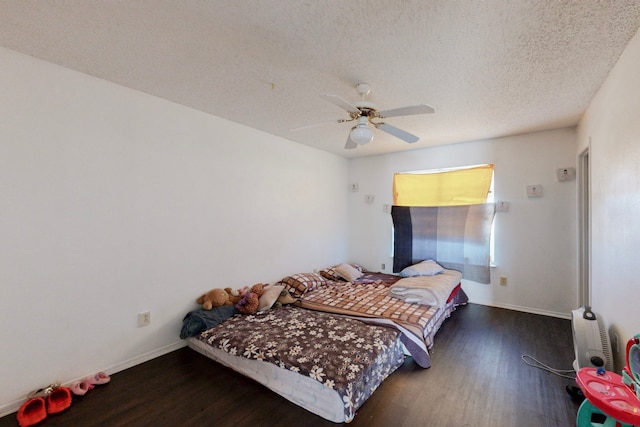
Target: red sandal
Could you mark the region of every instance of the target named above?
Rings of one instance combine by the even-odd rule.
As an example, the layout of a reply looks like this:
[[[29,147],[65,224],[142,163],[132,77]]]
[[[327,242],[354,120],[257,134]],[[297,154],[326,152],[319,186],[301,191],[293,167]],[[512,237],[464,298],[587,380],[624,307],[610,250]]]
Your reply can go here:
[[[72,400],[70,388],[60,386],[60,382],[56,382],[46,387],[32,392],[28,396],[29,399],[21,406],[17,414],[17,419],[20,426],[24,427],[36,425],[47,417],[47,414],[53,414],[61,412],[70,407]]]
[[[25,427],[32,426],[37,424],[46,418],[47,414],[45,407],[45,400],[41,397],[35,397],[26,401],[19,409],[17,413],[17,419],[20,427]]]
[[[70,407],[72,401],[72,397],[70,389],[66,387],[57,387],[52,390],[47,396],[46,400],[47,404],[47,413],[52,414],[61,412]]]

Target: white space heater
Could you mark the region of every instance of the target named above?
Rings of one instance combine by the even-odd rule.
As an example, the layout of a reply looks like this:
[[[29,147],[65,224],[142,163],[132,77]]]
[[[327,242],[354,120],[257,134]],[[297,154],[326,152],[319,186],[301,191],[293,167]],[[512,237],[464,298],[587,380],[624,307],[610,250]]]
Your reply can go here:
[[[589,367],[595,368],[602,367],[608,371],[613,371],[613,357],[608,333],[604,326],[604,322],[599,314],[592,311],[591,306],[583,306],[572,311],[572,328],[575,358],[573,364],[573,368],[577,371],[582,368]]]

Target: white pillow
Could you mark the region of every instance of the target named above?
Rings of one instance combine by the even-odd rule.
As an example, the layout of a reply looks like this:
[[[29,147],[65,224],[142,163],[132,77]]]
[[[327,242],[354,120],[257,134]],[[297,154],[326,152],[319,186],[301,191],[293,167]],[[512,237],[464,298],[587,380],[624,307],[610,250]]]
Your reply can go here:
[[[432,260],[426,260],[408,267],[407,267],[400,272],[400,277],[430,276],[443,273],[445,269],[436,262]]]
[[[334,268],[335,272],[341,277],[347,281],[351,282],[362,276],[363,274],[361,271],[346,263],[343,263]]]
[[[284,286],[278,285],[274,285],[265,288],[263,293],[259,299],[259,304],[258,311],[262,311],[270,309],[273,305],[278,299],[282,290],[284,289]]]

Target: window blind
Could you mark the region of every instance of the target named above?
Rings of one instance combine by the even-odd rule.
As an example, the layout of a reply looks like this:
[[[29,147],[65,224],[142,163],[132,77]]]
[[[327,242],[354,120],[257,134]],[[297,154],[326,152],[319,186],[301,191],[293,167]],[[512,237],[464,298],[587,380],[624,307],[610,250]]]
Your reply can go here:
[[[431,173],[395,173],[393,181],[393,205],[418,207],[423,206],[449,206],[477,204],[485,203],[489,194],[494,168],[493,163],[470,168]]]

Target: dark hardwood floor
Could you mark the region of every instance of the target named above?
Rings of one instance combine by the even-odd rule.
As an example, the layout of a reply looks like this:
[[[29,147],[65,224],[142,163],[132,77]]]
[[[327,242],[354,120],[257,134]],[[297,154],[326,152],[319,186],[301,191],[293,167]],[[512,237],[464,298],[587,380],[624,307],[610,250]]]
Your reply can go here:
[[[575,382],[526,365],[521,359],[522,354],[530,355],[555,368],[570,369],[573,358],[573,351],[570,321],[491,307],[470,304],[458,309],[444,324],[438,334],[431,352],[433,366],[427,370],[417,367],[409,357],[403,366],[390,376],[358,411],[352,426],[391,426],[482,427],[511,426],[524,427],[555,426],[574,426],[578,407],[565,391],[565,386]],[[75,397],[72,406],[64,413],[49,416],[40,426],[330,426],[336,425],[298,407],[260,385],[210,360],[190,349],[185,348],[113,375],[110,383],[96,388],[81,397]],[[17,425],[15,414],[0,418],[0,427]]]

